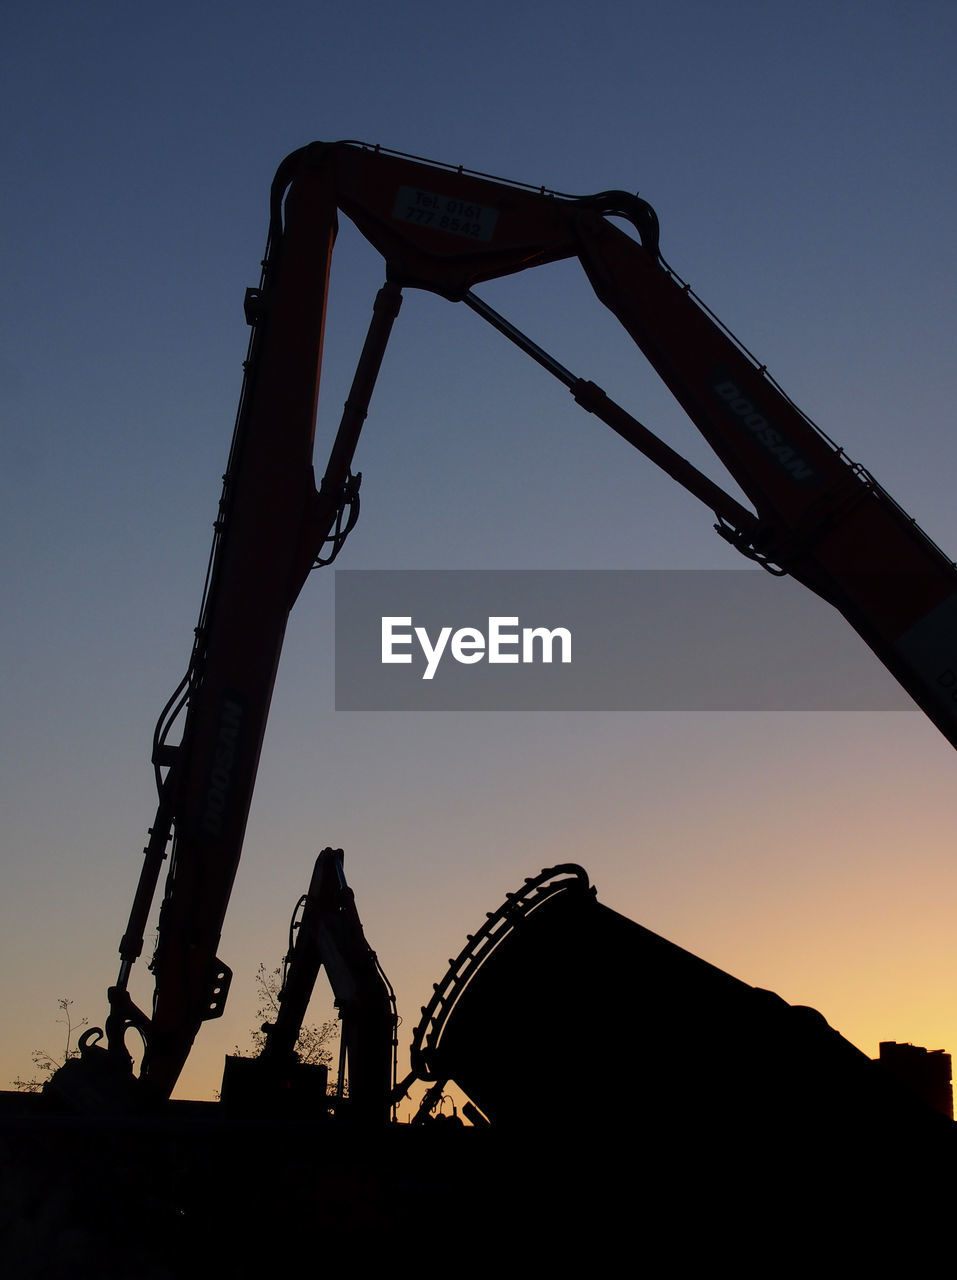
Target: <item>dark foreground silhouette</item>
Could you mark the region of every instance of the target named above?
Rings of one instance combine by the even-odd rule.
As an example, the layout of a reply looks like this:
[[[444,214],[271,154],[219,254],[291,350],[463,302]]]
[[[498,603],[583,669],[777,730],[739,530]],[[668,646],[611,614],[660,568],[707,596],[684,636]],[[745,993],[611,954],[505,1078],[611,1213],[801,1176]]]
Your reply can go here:
[[[457,1081],[491,1123],[473,1128],[427,1119],[413,1127],[363,1124],[272,1106],[170,1103],[148,1115],[58,1115],[50,1098],[0,1094],[0,1162],[4,1273],[10,1277],[248,1275],[317,1268],[395,1246],[431,1268],[475,1263],[492,1272],[511,1273],[521,1257],[558,1269],[638,1267],[664,1276],[727,1261],[773,1274],[798,1258],[867,1263],[916,1258],[947,1238],[955,1198],[954,1126],[831,1029],[821,1015],[745,984],[598,903],[581,868],[562,866],[526,882],[471,938],[432,1000],[414,1037],[413,1062],[424,1079]]]

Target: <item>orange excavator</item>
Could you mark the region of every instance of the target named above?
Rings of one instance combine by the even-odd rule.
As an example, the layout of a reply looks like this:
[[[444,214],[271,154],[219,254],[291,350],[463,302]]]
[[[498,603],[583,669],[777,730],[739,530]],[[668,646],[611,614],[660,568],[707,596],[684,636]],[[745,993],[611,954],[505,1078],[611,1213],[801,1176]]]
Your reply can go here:
[[[307,145],[282,162],[272,187],[269,234],[260,287],[246,291],[245,310],[252,332],[242,394],[215,530],[203,604],[187,673],[161,715],[152,744],[158,803],[109,1001],[105,1048],[99,1028],[84,1036],[83,1061],[108,1063],[110,1080],[134,1078],[126,1037],[135,1028],[145,1044],[135,1089],[169,1098],[202,1022],[222,1014],[231,974],[216,951],[241,850],[287,617],[312,568],[333,561],[358,516],[360,475],[352,470],[357,441],[403,289],[423,289],[470,308],[566,385],[576,400],[702,501],[715,517],[717,533],[745,556],[776,574],[789,574],[837,608],[949,740],[957,746],[957,571],[866,470],[853,462],[796,407],[759,362],[721,324],[661,257],[657,216],[646,201],[621,190],[574,197],[350,141]],[[569,257],[578,258],[597,296],[621,322],[754,506],[751,511],[706,477],[593,384],[566,369],[472,292],[483,282]],[[339,214],[348,217],[385,260],[385,273],[345,410],[320,482],[314,483],[313,447],[328,279]],[[127,990],[164,862],[169,860],[152,964],[156,993],[149,1015],[135,1006]],[[365,1076],[383,1091],[388,1017],[382,1016],[380,1038]],[[358,967],[363,970],[361,931],[352,930]]]

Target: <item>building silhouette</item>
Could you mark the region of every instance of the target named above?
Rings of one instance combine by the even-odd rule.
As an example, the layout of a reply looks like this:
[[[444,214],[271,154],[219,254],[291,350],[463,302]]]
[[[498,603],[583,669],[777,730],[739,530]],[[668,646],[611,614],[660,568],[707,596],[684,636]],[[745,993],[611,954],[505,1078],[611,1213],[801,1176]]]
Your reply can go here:
[[[949,1118],[954,1119],[953,1103],[951,1055],[942,1050],[930,1050],[907,1043],[881,1042],[879,1046],[879,1061],[883,1068],[932,1107]]]

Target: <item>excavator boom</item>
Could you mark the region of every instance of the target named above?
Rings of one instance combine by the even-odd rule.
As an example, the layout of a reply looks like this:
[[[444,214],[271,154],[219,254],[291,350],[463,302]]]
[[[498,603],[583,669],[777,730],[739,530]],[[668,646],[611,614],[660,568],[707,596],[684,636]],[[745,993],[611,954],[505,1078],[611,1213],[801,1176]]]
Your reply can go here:
[[[158,731],[153,749],[160,803],[121,953],[120,977],[111,992],[110,1052],[122,1058],[125,1031],[136,1026],[147,1044],[140,1074],[160,1096],[169,1096],[203,1019],[221,1014],[230,975],[216,951],[240,854],[287,617],[312,566],[333,559],[355,519],[359,482],[351,463],[402,288],[421,288],[473,307],[564,381],[575,397],[714,510],[720,534],[752,560],[793,576],[837,607],[951,742],[957,746],[957,572],[881,487],[812,424],[738,342],[716,320],[661,258],[656,215],[641,198],[616,190],[578,198],[350,142],[311,144],[286,158],[272,187],[269,240],[260,287],[247,292],[246,312],[253,329],[245,383],[219,512],[207,589],[189,670]],[[577,256],[598,296],[628,331],[754,506],[751,512],[706,478],[592,384],[569,373],[485,305],[471,290],[484,281]],[[340,212],[349,218],[383,257],[386,273],[355,380],[321,483],[313,481],[312,454],[329,269]],[[150,904],[171,835],[173,841],[152,969],[157,983],[151,1017],[137,1010],[126,993],[130,967],[140,952]],[[180,744],[169,743],[178,710],[186,711]]]

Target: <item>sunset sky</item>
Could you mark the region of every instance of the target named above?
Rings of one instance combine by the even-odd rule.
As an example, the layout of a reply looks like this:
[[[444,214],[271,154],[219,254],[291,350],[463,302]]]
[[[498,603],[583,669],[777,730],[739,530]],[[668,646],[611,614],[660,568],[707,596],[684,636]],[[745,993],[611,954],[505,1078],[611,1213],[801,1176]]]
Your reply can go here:
[[[5,7],[0,45],[6,255],[0,350],[3,613],[0,935],[0,1085],[29,1070],[31,1048],[58,1049],[57,998],[101,1023],[155,802],[149,755],[153,723],[187,663],[246,352],[243,291],[259,280],[271,178],[282,157],[310,140],[358,139],[569,193],[637,189],[660,215],[663,254],[826,432],[868,468],[949,554],[957,551],[955,400],[957,9],[949,0],[618,3],[323,3],[47,3]],[[337,712],[333,703],[333,571],[308,582],[290,622],[243,856],[219,954],[235,971],[227,1014],[202,1030],[178,1095],[212,1097],[226,1051],[249,1040],[258,963],[279,964],[290,914],[323,845],[341,846],[367,935],[398,992],[403,1069],[417,1012],[470,932],[526,877],[563,860],[585,865],[602,902],[746,981],[818,1010],[869,1055],[883,1038],[957,1051],[957,870],[954,750],[919,712]],[[712,516],[574,403],[567,392],[463,307],[407,291],[355,462],[363,473],[362,516],[338,563],[348,569],[740,569],[745,563],[712,532]],[[576,373],[594,380],[720,483],[733,487],[630,340],[593,296],[577,263],[563,263],[483,287],[478,292]],[[333,269],[317,436],[320,455],[334,432],[383,271],[381,259],[343,219]],[[147,1008],[152,990],[143,960],[132,993]],[[587,1071],[588,1028],[575,1049]],[[623,638],[642,663],[641,634]]]

